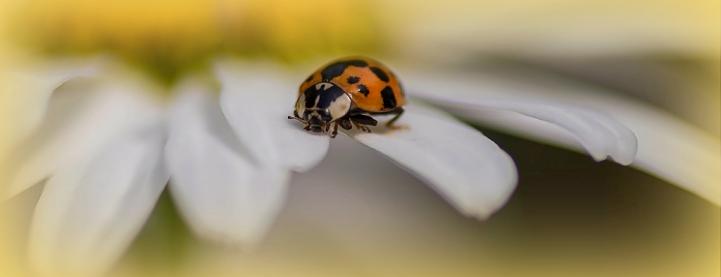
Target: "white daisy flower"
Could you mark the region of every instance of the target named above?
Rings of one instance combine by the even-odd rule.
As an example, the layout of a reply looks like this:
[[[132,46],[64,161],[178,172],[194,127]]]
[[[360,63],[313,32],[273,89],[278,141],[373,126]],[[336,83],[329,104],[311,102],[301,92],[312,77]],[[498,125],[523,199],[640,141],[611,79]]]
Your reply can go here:
[[[173,89],[172,98],[157,97],[161,89],[142,77],[112,66],[67,67],[65,71],[45,70],[12,80],[33,80],[27,94],[38,100],[26,103],[23,109],[26,119],[28,133],[13,153],[15,171],[6,199],[46,180],[32,220],[29,251],[31,262],[41,273],[95,273],[104,271],[119,258],[143,225],[166,185],[187,224],[199,237],[249,248],[259,242],[282,207],[292,172],[304,172],[323,160],[331,141],[328,136],[310,134],[286,117],[292,110],[298,77],[273,67],[224,61],[217,63],[214,74],[218,82],[218,89],[199,79],[188,78]],[[503,206],[513,191],[518,177],[513,161],[506,153],[480,132],[437,108],[441,108],[469,119],[573,149],[584,149],[596,160],[610,159],[654,173],[718,204],[719,186],[686,165],[670,159],[657,157],[661,152],[681,157],[700,167],[711,167],[718,160],[697,148],[715,146],[681,122],[641,104],[607,97],[572,96],[585,90],[567,91],[549,87],[527,88],[504,84],[502,80],[480,80],[465,76],[401,71],[412,101],[398,123],[406,128],[390,132],[360,133],[351,132],[347,135],[381,153],[428,184],[464,215],[484,220]],[[635,162],[637,140],[635,134],[620,122],[628,123],[640,136],[639,161]],[[670,139],[659,139],[669,128],[675,131]],[[603,113],[604,108],[615,116]],[[421,103],[420,99],[437,107]]]
[[[299,81],[306,77],[271,66],[219,59],[209,78],[187,77],[168,90],[138,71],[121,66],[108,59],[32,63],[7,61],[18,58],[0,42],[0,99],[0,169],[7,170],[9,187],[2,187],[2,199],[11,199],[31,187],[43,185],[30,225],[28,253],[32,268],[45,276],[97,274],[108,270],[123,254],[148,219],[160,194],[167,188],[184,221],[199,238],[249,249],[259,244],[282,208],[294,174],[303,174],[323,160],[332,141],[328,136],[310,134],[285,117],[291,113]],[[515,80],[482,75],[428,71],[400,67],[398,72],[412,101],[398,123],[405,128],[389,132],[343,134],[383,155],[430,186],[461,214],[482,220],[499,210],[512,194],[519,177],[512,159],[489,138],[454,116],[536,140],[588,153],[595,161],[612,160],[658,176],[717,205],[721,204],[721,148],[718,138],[648,105],[579,85],[519,83]],[[374,41],[374,30],[343,19],[324,18],[314,25],[334,30],[330,34],[298,51],[294,44],[317,30],[297,27],[297,22],[321,16],[285,2],[240,7],[212,6],[202,1],[186,6],[167,2],[151,3],[167,14],[189,14],[167,19],[141,8],[130,6],[116,14],[100,12],[96,19],[97,3],[81,1],[84,5],[40,4],[26,15],[30,27],[37,23],[41,41],[52,42],[59,30],[68,30],[69,48],[77,47],[151,57],[155,40],[138,51],[133,43],[160,36],[180,46],[168,57],[215,55],[217,41],[236,43],[236,36],[216,36],[234,31],[240,25],[250,47],[281,45],[288,56],[304,56],[309,49],[336,44],[361,44]],[[640,52],[663,45],[673,49],[697,49],[693,39],[679,39],[672,34],[687,34],[684,27],[670,35],[667,27],[650,33],[661,35],[642,44],[632,39],[648,32],[646,27],[607,26],[617,16],[613,7],[592,32],[582,26],[558,33],[556,25],[546,26],[515,19],[513,27],[491,16],[479,16],[479,8],[443,2],[440,6],[427,6],[398,40],[416,46],[416,57],[432,57],[440,52],[445,60],[463,58],[482,49],[508,50],[508,43],[522,47],[509,52],[524,52],[531,43],[542,54],[585,56],[610,50],[625,53],[633,45]],[[538,2],[537,14],[558,18],[556,6]],[[217,16],[229,21],[255,20],[257,24],[218,25]],[[338,10],[357,7],[354,3],[321,2]],[[508,29],[486,28],[500,25],[521,32],[515,39],[507,37]],[[137,14],[139,24],[127,24],[127,14]],[[85,21],[55,14],[90,16]],[[621,29],[624,35],[595,35]],[[405,2],[396,7],[390,11],[406,11]],[[576,27],[561,19],[558,26]],[[108,21],[98,20],[111,15],[121,15]],[[457,16],[459,11],[470,12],[471,16]],[[256,41],[254,35],[270,32]],[[347,33],[358,39],[336,36]],[[627,11],[644,10],[645,5]],[[310,176],[322,182],[324,176]],[[445,13],[452,16],[427,17]],[[104,49],[105,44],[119,48]],[[440,8],[456,8],[444,12]]]

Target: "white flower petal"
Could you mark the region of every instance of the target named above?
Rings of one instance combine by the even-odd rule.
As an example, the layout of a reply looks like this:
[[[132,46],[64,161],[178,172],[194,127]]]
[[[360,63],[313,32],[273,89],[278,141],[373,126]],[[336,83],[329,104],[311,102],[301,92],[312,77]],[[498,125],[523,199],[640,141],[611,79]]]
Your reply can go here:
[[[143,225],[153,208],[168,179],[168,175],[162,163],[162,152],[165,140],[165,131],[160,122],[150,123],[147,126],[120,136],[110,143],[106,144],[100,152],[90,158],[79,162],[63,164],[56,174],[49,180],[39,200],[31,226],[29,251],[31,264],[36,271],[49,276],[64,276],[93,275],[108,269],[122,254]]]
[[[0,70],[0,134],[3,134],[3,140],[0,144],[0,159],[6,158],[8,148],[12,147],[19,141],[35,130],[44,117],[49,100],[53,92],[65,82],[74,78],[93,75],[98,69],[98,61],[60,61],[39,65],[19,65],[7,68],[7,70]]]
[[[633,165],[638,168],[662,178],[694,193],[717,205],[721,205],[721,150],[721,138],[714,136],[680,120],[672,115],[639,103],[629,103],[625,105],[607,105],[607,109],[612,112],[637,133],[640,141],[638,159]]]
[[[579,85],[535,80],[540,83],[521,84],[517,79],[485,76],[480,75],[466,76],[456,74],[452,76],[435,76],[435,81],[429,81],[430,76],[417,75],[413,80],[418,89],[424,89],[422,98],[440,100],[440,104],[452,109],[466,118],[522,136],[529,137],[562,147],[578,150],[578,144],[574,142],[574,134],[562,129],[558,126],[512,114],[481,109],[475,104],[488,99],[504,99],[521,103],[532,101],[558,102],[568,106],[587,107],[610,114],[619,121],[599,121],[599,124],[623,124],[631,129],[638,138],[637,156],[632,166],[664,179],[696,194],[716,204],[721,206],[721,158],[718,154],[721,150],[721,139],[682,121],[670,114],[648,105],[613,93]],[[615,145],[618,153],[630,153],[630,143],[620,143]],[[627,161],[627,156],[610,155],[619,161]],[[443,94],[429,95],[443,87]],[[615,126],[612,130],[620,130]]]
[[[288,170],[283,167],[254,162],[250,156],[247,148],[243,148],[221,111],[217,97],[206,88],[195,84],[187,84],[182,87],[173,111],[169,139],[166,149],[166,160],[172,176],[170,187],[173,196],[180,211],[195,233],[204,238],[222,242],[239,244],[246,247],[258,242],[265,233],[282,207],[284,202],[289,176]],[[276,118],[278,122],[284,118]]]
[[[2,198],[11,197],[46,178],[56,171],[63,164],[73,162],[93,154],[107,141],[128,130],[158,117],[162,110],[159,104],[147,94],[152,88],[143,83],[123,78],[113,78],[108,80],[99,80],[97,84],[84,83],[62,89],[52,98],[46,118],[39,130],[17,148],[11,158],[11,174],[10,184]]]
[[[493,142],[476,130],[449,116],[430,108],[413,104],[408,106],[406,111],[397,124],[403,128],[382,133],[357,133],[353,136],[359,141],[384,154],[428,183],[454,206],[464,214],[482,219],[486,218],[501,207],[507,200],[515,188],[517,177],[516,168],[511,158]]]
[[[636,155],[637,147],[637,141],[633,132],[609,116],[600,112],[564,104],[560,101],[551,103],[552,99],[545,101],[536,97],[518,97],[514,98],[510,95],[497,95],[490,93],[485,94],[478,92],[485,89],[466,82],[453,81],[437,76],[431,79],[416,78],[413,83],[416,88],[411,90],[412,95],[451,108],[469,111],[473,112],[479,110],[490,112],[497,110],[511,111],[556,125],[572,134],[594,159],[598,161],[611,157],[615,161],[621,164],[627,165],[631,163]]]
[[[216,71],[222,84],[221,101],[221,108],[238,137],[244,144],[250,146],[254,158],[265,163],[280,164],[297,171],[304,171],[310,169],[322,160],[328,149],[329,138],[325,135],[312,135],[298,127],[297,123],[287,119],[292,113],[297,94],[296,84],[286,82],[289,78],[272,70],[265,69],[261,66],[245,67],[241,65],[227,63],[218,65]]]

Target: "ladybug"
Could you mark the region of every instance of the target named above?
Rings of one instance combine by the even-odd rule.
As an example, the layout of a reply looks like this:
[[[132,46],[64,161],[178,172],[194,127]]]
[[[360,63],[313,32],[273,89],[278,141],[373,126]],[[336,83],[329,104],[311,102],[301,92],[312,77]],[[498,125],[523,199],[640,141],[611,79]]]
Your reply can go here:
[[[393,72],[379,62],[365,57],[349,57],[336,60],[320,68],[307,78],[300,86],[293,115],[287,118],[297,120],[305,125],[304,130],[329,133],[333,139],[337,134],[339,125],[347,131],[355,127],[364,132],[370,132],[369,126],[375,126],[379,123],[371,116],[378,115],[391,115],[395,116],[386,123],[386,127],[394,127],[393,123],[397,121],[404,111],[403,107],[406,100],[401,84]]]

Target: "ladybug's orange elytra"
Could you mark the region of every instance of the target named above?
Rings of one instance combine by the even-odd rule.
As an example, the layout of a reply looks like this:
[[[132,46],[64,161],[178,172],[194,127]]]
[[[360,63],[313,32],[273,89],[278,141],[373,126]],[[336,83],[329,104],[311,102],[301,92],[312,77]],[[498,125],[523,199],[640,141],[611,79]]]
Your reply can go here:
[[[370,115],[387,114],[396,115],[385,125],[390,126],[401,116],[406,100],[402,87],[395,74],[384,65],[372,59],[363,57],[349,57],[336,60],[322,67],[309,76],[300,86],[295,108],[294,115],[289,117],[305,124],[305,129],[316,132],[328,132],[332,126],[331,137],[335,137],[339,125],[345,129],[350,129],[354,126],[365,132],[371,131],[366,125],[374,126],[378,123]]]

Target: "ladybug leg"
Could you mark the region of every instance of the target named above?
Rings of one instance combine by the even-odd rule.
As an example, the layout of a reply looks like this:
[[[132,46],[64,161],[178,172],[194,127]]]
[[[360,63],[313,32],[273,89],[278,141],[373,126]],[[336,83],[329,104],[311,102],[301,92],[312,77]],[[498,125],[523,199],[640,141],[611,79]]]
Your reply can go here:
[[[366,126],[358,123],[354,121],[351,121],[353,126],[354,126],[358,129],[364,132],[369,133],[371,132],[370,128],[369,128]]]
[[[350,120],[359,125],[365,125],[376,126],[378,122],[373,118],[370,116],[362,114],[357,114],[350,116]]]
[[[386,123],[386,127],[391,128],[397,128],[397,126],[393,125],[400,117],[404,112],[404,110],[402,107],[398,107],[397,109],[390,113],[396,115],[390,120]]]
[[[338,132],[338,128],[339,124],[338,122],[334,122],[333,126],[333,130],[330,136],[331,138],[335,138],[337,136]],[[327,125],[330,126],[330,124]]]
[[[355,127],[364,132],[371,132],[371,129],[365,125],[374,126],[376,126],[378,122],[370,116],[362,114],[355,114],[350,117],[350,121],[352,122]]]
[[[343,118],[339,120],[338,121],[339,124],[343,129],[348,130],[352,129],[352,127],[353,127],[350,119],[348,118]]]

